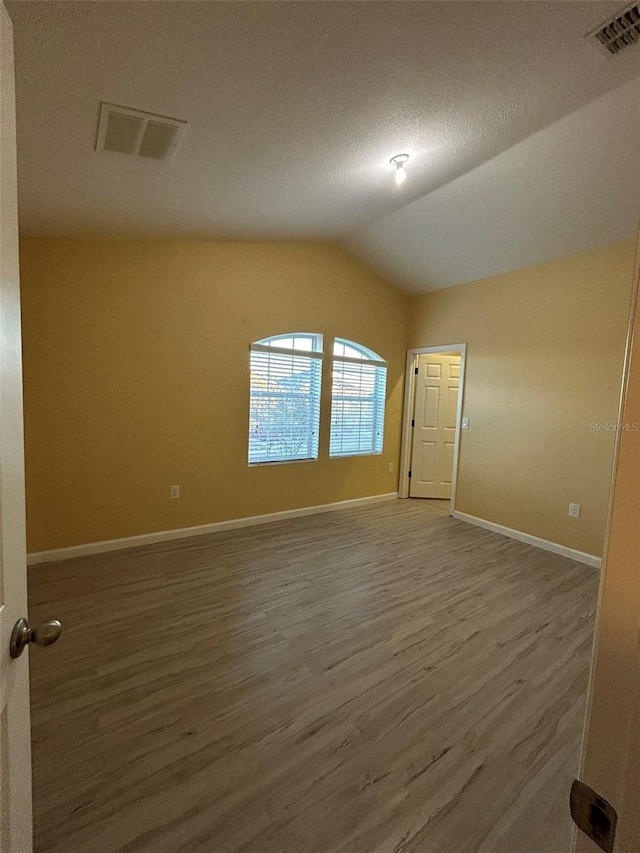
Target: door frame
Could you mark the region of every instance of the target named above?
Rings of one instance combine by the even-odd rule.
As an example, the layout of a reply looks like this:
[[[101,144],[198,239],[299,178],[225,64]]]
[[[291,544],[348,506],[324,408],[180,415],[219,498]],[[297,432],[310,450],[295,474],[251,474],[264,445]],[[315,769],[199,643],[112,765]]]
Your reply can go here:
[[[636,477],[629,473],[636,470],[639,453],[633,432],[617,430],[612,465],[607,522],[600,579],[578,779],[589,785],[616,808],[619,817],[614,850],[624,853],[635,851],[640,823],[640,796],[638,783],[640,762],[640,691],[637,676],[640,671],[640,599],[637,594],[636,562],[640,538],[636,522],[636,509],[639,491]],[[640,410],[640,368],[637,363],[640,346],[640,230],[636,242],[632,290],[618,412],[618,423],[635,422]],[[571,853],[598,853],[599,847],[574,825]]]
[[[408,349],[407,354],[402,435],[399,480],[399,497],[403,499],[409,498],[409,472],[411,463],[412,447],[412,427],[413,411],[415,403],[415,370],[420,355],[431,353],[460,352],[461,356],[461,364],[456,416],[456,423],[454,444],[451,498],[450,513],[454,512],[457,487],[459,447],[464,396],[464,388],[466,368],[466,343],[455,343],[453,344],[414,348]]]

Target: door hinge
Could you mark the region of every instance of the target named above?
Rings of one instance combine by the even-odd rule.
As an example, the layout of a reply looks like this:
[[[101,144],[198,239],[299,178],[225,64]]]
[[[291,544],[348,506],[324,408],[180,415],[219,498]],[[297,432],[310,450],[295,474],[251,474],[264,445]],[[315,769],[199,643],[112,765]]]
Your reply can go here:
[[[408,477],[410,478],[412,477],[412,473],[410,470],[408,473]]]
[[[411,424],[412,427],[415,427],[415,419],[412,419]]]
[[[416,376],[419,372],[419,368],[417,367],[416,366],[414,371]]]
[[[578,780],[573,781],[570,796],[570,807],[571,815],[578,828],[590,838],[606,853],[613,853],[617,820],[617,814],[615,808],[586,784]]]

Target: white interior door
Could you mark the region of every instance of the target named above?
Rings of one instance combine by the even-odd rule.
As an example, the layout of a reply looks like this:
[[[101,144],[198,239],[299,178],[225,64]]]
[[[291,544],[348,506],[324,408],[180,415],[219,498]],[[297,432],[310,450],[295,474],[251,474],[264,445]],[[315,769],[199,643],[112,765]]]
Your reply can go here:
[[[18,245],[14,73],[12,26],[4,4],[0,3],[0,373],[0,853],[29,853],[32,849],[31,769],[29,707],[28,653],[13,661],[9,656],[10,638],[15,622],[27,614],[24,479],[19,281],[18,272]]]
[[[640,430],[640,310],[638,304],[638,278],[640,266],[640,246],[639,242],[629,351],[625,371],[625,381],[614,482],[596,625],[596,635],[588,714],[580,779],[615,809],[618,820],[615,832],[614,853],[638,853],[640,846]],[[582,832],[578,832],[576,850],[580,853],[597,853],[603,848]],[[598,824],[598,810],[587,819]],[[604,830],[601,820],[596,830]]]
[[[418,372],[416,376],[411,465],[411,476],[409,490],[410,497],[449,499],[451,495],[455,444],[457,408],[461,365],[461,355],[457,353],[427,353],[418,356]]]

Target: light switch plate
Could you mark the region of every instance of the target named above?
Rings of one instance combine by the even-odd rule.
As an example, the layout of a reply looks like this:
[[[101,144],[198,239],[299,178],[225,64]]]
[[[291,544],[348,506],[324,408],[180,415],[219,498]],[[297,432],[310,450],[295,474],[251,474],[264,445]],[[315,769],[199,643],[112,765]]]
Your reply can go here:
[[[461,423],[462,430],[463,429],[469,429],[469,418],[467,417],[463,417]]]

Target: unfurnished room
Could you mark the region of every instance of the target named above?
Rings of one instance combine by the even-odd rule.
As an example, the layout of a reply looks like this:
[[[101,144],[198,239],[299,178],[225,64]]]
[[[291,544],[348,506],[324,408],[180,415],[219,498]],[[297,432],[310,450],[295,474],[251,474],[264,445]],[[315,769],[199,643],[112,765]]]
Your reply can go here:
[[[640,6],[615,2],[340,0],[0,0],[0,853],[636,853],[640,853],[640,318],[637,309],[640,202]]]

